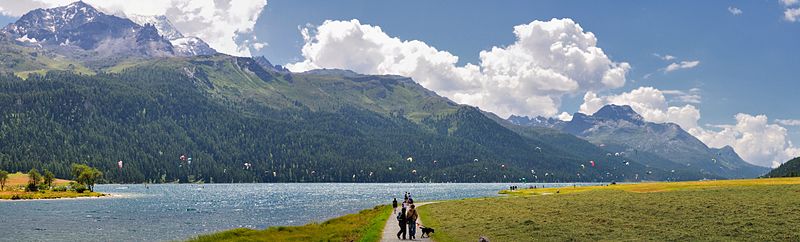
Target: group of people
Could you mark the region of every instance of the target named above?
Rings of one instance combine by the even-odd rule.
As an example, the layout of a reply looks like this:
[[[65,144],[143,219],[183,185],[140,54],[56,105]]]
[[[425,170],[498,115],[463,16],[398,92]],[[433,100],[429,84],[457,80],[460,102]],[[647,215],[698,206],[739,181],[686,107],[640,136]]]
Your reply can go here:
[[[416,239],[416,230],[417,220],[419,216],[410,193],[406,192],[404,195],[404,201],[400,205],[401,207],[400,212],[397,212],[398,202],[395,197],[392,203],[394,211],[397,215],[397,219],[399,224],[400,230],[397,234],[397,238],[400,239],[405,240],[407,234],[409,239],[413,240]]]

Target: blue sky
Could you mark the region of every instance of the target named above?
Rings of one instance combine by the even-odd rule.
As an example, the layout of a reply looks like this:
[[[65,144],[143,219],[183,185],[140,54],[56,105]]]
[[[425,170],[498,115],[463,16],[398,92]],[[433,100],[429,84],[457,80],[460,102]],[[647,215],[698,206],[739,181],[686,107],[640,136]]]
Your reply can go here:
[[[226,23],[180,21],[180,14],[189,11],[159,1],[148,3],[112,4],[115,0],[87,0],[91,3],[125,12],[166,13],[184,34],[198,25],[208,25],[207,29],[219,30],[227,25],[236,26],[228,33],[212,35],[201,29],[188,33],[202,37],[218,50],[227,53],[263,55],[276,64],[307,63],[296,70],[319,67],[344,68],[375,74],[407,74],[428,88],[452,99],[501,114],[550,115],[596,110],[590,99],[597,104],[615,103],[628,104],[653,122],[677,122],[710,146],[731,145],[747,160],[760,165],[771,166],[789,157],[800,155],[800,149],[793,144],[800,142],[800,112],[794,101],[800,82],[796,74],[800,67],[800,22],[784,15],[790,9],[800,9],[800,4],[795,0],[723,1],[526,1],[323,1],[270,1],[265,4],[263,0],[236,1],[209,7],[220,10]],[[624,85],[585,86],[589,81],[580,79],[586,75],[572,73],[560,67],[551,68],[557,74],[564,74],[579,83],[579,88],[558,92],[530,87],[530,99],[516,89],[483,90],[498,82],[485,82],[487,64],[478,53],[497,47],[510,53],[519,37],[514,34],[515,26],[540,27],[555,23],[580,26],[583,34],[591,32],[603,54],[598,57],[611,63],[590,74],[602,75],[614,70],[624,70]],[[419,75],[419,68],[411,70],[400,68],[376,69],[387,63],[370,63],[369,55],[392,54],[391,58],[407,60],[421,59],[445,62]],[[53,6],[69,0],[56,0],[57,4],[43,0],[22,0],[0,4],[0,23],[15,21],[3,8],[12,9],[10,5]],[[346,43],[352,39],[323,42],[322,38],[346,34],[360,38],[365,36],[353,35],[353,30],[374,32],[369,43]],[[474,80],[439,80],[469,70],[467,63],[473,63],[481,76]],[[243,46],[254,42],[267,43],[263,48],[248,47],[243,51],[231,50],[220,43],[235,35],[235,45]],[[428,51],[399,54],[386,53],[387,46],[405,50],[434,47]],[[258,6],[236,8],[240,13],[224,6],[244,3]],[[308,29],[311,42],[307,44],[301,33],[302,29]],[[447,56],[458,57],[458,62],[447,64]],[[667,72],[669,64],[686,66]],[[256,14],[251,18],[235,18],[252,13]],[[17,6],[17,16],[26,8]],[[326,19],[346,21],[325,23]],[[173,5],[186,0],[170,0]],[[545,38],[528,37],[546,42]],[[418,43],[402,42],[412,40],[422,41]],[[312,55],[303,55],[304,48]]]
[[[479,62],[478,53],[494,46],[508,45],[514,42],[513,26],[537,20],[548,20],[552,18],[570,18],[597,36],[598,44],[613,61],[623,61],[632,64],[624,87],[605,91],[609,93],[626,92],[641,86],[650,86],[663,90],[679,90],[700,89],[701,102],[694,104],[701,112],[700,125],[733,124],[736,113],[765,114],[773,124],[776,119],[799,119],[800,112],[795,102],[800,85],[797,73],[800,68],[800,23],[785,21],[783,13],[786,7],[777,1],[615,1],[611,3],[603,1],[505,1],[500,4],[493,1],[409,1],[395,2],[373,1],[270,1],[256,24],[256,36],[270,45],[256,53],[266,56],[275,63],[288,63],[303,60],[300,50],[304,43],[299,28],[307,24],[319,25],[326,20],[343,20],[358,19],[361,23],[379,26],[389,35],[404,40],[420,40],[438,49],[447,51],[459,57],[459,64]],[[658,59],[654,54],[675,56],[677,61],[700,61],[698,67],[665,73],[658,70],[673,62]],[[583,94],[565,95],[560,111],[576,112],[583,101]],[[796,126],[783,125],[792,141],[800,142],[800,129]],[[734,15],[728,8],[740,9],[742,14]]]
[[[690,103],[701,112],[700,127],[718,131],[722,129],[710,125],[736,125],[734,116],[740,113],[751,115],[767,115],[769,124],[776,124],[776,119],[800,119],[800,110],[796,106],[795,97],[800,84],[797,72],[800,68],[800,23],[785,20],[783,13],[787,7],[777,1],[615,1],[611,4],[603,1],[505,1],[499,4],[493,1],[405,1],[401,2],[349,1],[270,1],[256,25],[256,36],[270,45],[256,53],[266,56],[276,63],[289,63],[303,60],[300,50],[305,43],[298,30],[307,24],[320,25],[326,20],[343,20],[358,19],[363,24],[379,26],[389,35],[404,40],[418,40],[459,57],[459,64],[479,62],[478,52],[496,46],[511,45],[516,40],[511,28],[537,20],[545,21],[554,18],[570,18],[597,37],[598,45],[612,60],[628,62],[632,66],[623,87],[601,91],[607,95],[628,92],[643,86],[651,86],[661,90],[680,90],[686,92],[694,87],[700,103]],[[583,101],[583,92],[563,96],[560,111],[577,112]],[[663,69],[669,64],[681,61],[700,61],[696,67],[664,73]],[[780,125],[788,130],[786,140],[800,142],[800,127],[788,125]],[[668,61],[658,58],[654,54],[675,56],[674,60]],[[684,105],[679,100],[669,100],[670,105]],[[736,9],[741,10],[739,14],[731,13]],[[748,145],[739,141],[739,146]]]
[[[633,67],[628,75],[629,81],[625,87],[614,91],[628,90],[641,86],[652,86],[662,89],[688,89],[696,87],[702,89],[702,121],[715,124],[728,123],[736,113],[766,114],[771,118],[787,119],[800,118],[800,109],[792,102],[800,85],[800,80],[795,73],[800,69],[800,23],[790,23],[782,19],[783,7],[776,1],[616,1],[612,4],[598,1],[567,2],[563,1],[509,1],[498,4],[492,1],[481,2],[445,1],[404,1],[396,3],[369,1],[270,1],[256,24],[256,36],[270,44],[256,54],[267,56],[273,63],[287,63],[301,60],[300,49],[304,43],[297,26],[308,24],[318,25],[327,19],[340,20],[359,19],[362,23],[381,26],[389,35],[408,40],[421,40],[432,46],[459,56],[460,63],[477,63],[479,51],[514,42],[512,27],[532,21],[567,17],[576,21],[587,31],[593,32],[599,40],[598,44],[613,60],[630,62]],[[657,73],[646,79],[642,77],[670,64],[655,57],[654,53],[669,55],[688,60],[698,60],[702,63],[696,68],[663,74]],[[563,110],[576,112],[583,99],[580,95],[564,103]],[[744,12],[736,17],[727,10],[732,5]]]

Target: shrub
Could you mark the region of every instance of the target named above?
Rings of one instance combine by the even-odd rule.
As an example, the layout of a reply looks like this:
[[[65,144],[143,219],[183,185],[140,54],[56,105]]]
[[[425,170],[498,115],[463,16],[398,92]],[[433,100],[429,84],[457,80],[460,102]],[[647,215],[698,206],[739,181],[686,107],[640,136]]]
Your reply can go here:
[[[64,192],[68,190],[67,186],[61,185],[59,185],[54,187],[53,186],[52,191],[59,192]]]
[[[87,190],[87,187],[84,185],[79,183],[73,182],[69,182],[70,190],[80,193],[82,193]]]
[[[25,186],[25,190],[29,192],[33,192],[38,191],[39,186],[33,183],[28,183],[26,187]]]

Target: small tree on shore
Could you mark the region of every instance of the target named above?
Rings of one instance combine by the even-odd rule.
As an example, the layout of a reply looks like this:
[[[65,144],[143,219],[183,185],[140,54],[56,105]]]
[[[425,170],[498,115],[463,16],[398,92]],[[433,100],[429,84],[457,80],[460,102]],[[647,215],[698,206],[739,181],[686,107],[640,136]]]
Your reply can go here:
[[[72,164],[72,173],[74,177],[77,182],[84,185],[92,192],[95,184],[99,178],[104,174],[95,168],[90,167],[86,165],[80,164]]]
[[[4,187],[8,179],[9,175],[8,171],[0,170],[0,191],[4,190]]]
[[[38,185],[43,177],[41,175],[35,167],[28,172],[29,181],[28,182],[28,190],[31,191],[37,191],[38,189]]]
[[[45,183],[48,187],[52,187],[52,183],[55,179],[54,174],[48,170],[46,169],[42,172],[44,172],[43,179],[44,185]]]

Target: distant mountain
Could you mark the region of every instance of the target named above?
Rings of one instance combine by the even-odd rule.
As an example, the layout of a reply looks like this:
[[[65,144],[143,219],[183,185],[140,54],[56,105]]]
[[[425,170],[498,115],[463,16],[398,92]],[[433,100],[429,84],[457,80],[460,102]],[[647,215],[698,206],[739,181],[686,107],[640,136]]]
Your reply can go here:
[[[784,163],[777,168],[774,169],[765,175],[763,177],[796,177],[800,176],[800,156]]]
[[[4,27],[2,31],[21,44],[28,46],[45,49],[52,52],[93,65],[107,65],[109,61],[117,60],[122,57],[165,57],[174,55],[174,50],[169,41],[160,36],[156,28],[151,25],[139,25],[127,19],[105,14],[84,2],[76,2],[69,5],[50,9],[36,9],[22,16],[19,20]]]
[[[273,65],[266,57],[262,56],[256,56],[258,57],[253,57],[257,64],[268,70],[280,73],[285,73],[283,74],[290,73],[288,69],[280,65]]]
[[[667,170],[674,170],[697,171],[708,174],[729,178],[756,177],[765,173],[767,168],[751,165],[740,158],[732,148],[728,146],[720,149],[709,148],[702,142],[674,123],[657,123],[647,122],[629,106],[607,105],[591,115],[575,113],[571,121],[561,121],[552,119],[515,117],[512,122],[522,125],[549,127],[558,129],[583,138],[595,144],[603,146],[614,152],[608,153],[620,153],[627,157],[633,158],[647,165]]]
[[[185,36],[175,28],[173,24],[169,20],[166,16],[160,15],[127,15],[124,17],[135,23],[143,26],[147,24],[152,24],[164,38],[168,39],[168,40],[184,38]]]
[[[167,17],[162,15],[158,16],[128,15],[127,18],[138,24],[143,26],[148,24],[152,24],[164,38],[168,39],[173,46],[175,53],[180,56],[211,55],[218,53],[201,39],[196,37],[184,36],[181,32],[177,30]]]
[[[547,127],[548,128],[560,128],[559,126],[564,123],[560,120],[552,118],[547,118],[539,116],[532,118],[525,117],[523,116],[511,115],[507,120],[513,124],[523,126]]]

